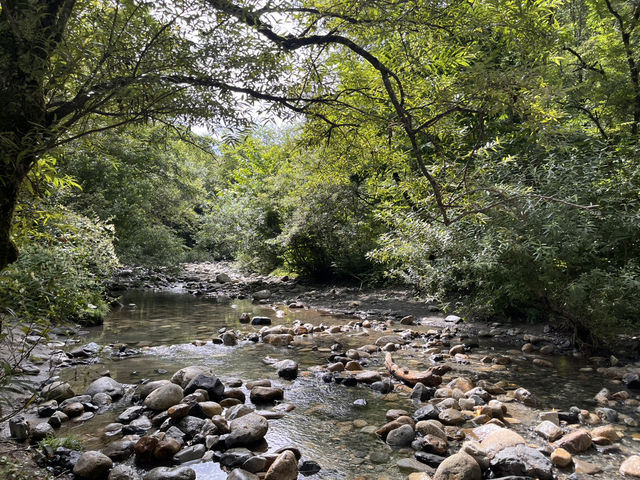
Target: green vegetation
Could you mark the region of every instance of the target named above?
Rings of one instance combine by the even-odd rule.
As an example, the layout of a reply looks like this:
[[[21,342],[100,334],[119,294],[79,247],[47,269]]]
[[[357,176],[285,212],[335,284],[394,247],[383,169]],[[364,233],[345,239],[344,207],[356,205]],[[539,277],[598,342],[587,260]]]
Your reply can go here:
[[[74,450],[82,451],[83,447],[80,439],[73,435],[68,436],[64,437],[57,437],[54,435],[47,435],[44,439],[39,442],[40,446],[47,446],[51,447],[54,451],[58,448],[61,447]]]
[[[640,173],[638,165],[640,117],[640,4],[621,0],[453,1],[284,1],[268,10],[258,1],[165,0],[152,4],[37,0],[3,4],[0,13],[0,70],[8,80],[0,86],[0,184],[0,301],[19,318],[86,318],[104,311],[102,283],[117,262],[155,265],[202,259],[234,259],[249,270],[290,272],[314,279],[364,282],[397,281],[413,286],[452,309],[477,317],[506,316],[541,321],[553,319],[574,330],[576,342],[611,342],[618,333],[636,331],[640,314]],[[289,120],[281,127],[247,127],[261,109]],[[188,123],[207,124],[212,137],[189,134]],[[16,245],[23,252],[15,263]]]

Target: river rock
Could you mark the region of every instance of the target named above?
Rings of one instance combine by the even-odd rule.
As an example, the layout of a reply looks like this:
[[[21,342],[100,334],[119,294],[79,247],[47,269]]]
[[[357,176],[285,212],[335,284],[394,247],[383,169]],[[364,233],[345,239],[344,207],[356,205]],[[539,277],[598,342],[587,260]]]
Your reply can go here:
[[[199,389],[205,390],[207,392],[210,401],[219,402],[223,398],[225,387],[223,383],[216,376],[204,374],[198,374],[189,381],[184,389],[185,396],[191,394]]]
[[[84,412],[84,407],[82,403],[78,402],[74,402],[69,404],[66,404],[62,411],[69,417],[72,418],[76,417],[80,415]]]
[[[56,381],[52,383],[47,385],[42,388],[41,393],[42,397],[46,400],[53,400],[60,401],[75,397],[75,394],[71,387],[67,382]]]
[[[413,419],[417,422],[425,420],[438,419],[439,411],[434,405],[428,404],[416,410],[413,415]]]
[[[290,334],[267,334],[263,339],[264,342],[271,345],[283,347],[288,346],[293,340],[293,336]]]
[[[636,373],[627,373],[622,379],[622,381],[628,388],[633,389],[640,389],[640,375]]]
[[[171,382],[175,384],[179,385],[184,388],[197,376],[202,374],[205,375],[213,375],[212,370],[208,367],[196,365],[185,367],[175,372],[171,378]]]
[[[41,422],[31,429],[30,433],[31,439],[33,443],[39,442],[49,435],[53,435],[55,434],[53,426],[46,422]]]
[[[566,467],[572,463],[572,456],[569,452],[564,449],[560,448],[556,448],[551,454],[550,458],[553,464],[561,468]]]
[[[640,456],[634,455],[625,460],[621,465],[619,470],[621,474],[636,477],[640,477]]]
[[[251,402],[255,404],[266,403],[272,403],[278,400],[282,400],[284,396],[284,392],[281,388],[273,387],[264,387],[258,386],[251,389],[250,394],[250,398]]]
[[[416,422],[415,429],[419,434],[424,436],[429,434],[434,435],[444,440],[448,439],[447,438],[446,434],[442,428],[437,424],[439,422],[429,421],[423,421]]]
[[[144,401],[144,405],[154,411],[163,411],[176,404],[180,403],[183,397],[183,390],[179,385],[173,384],[168,384],[160,387],[149,394]]]
[[[413,472],[411,473],[420,472],[433,472],[433,468],[421,462],[414,458],[402,458],[397,461],[396,464],[399,469],[404,472]],[[386,462],[380,462],[385,464]]]
[[[551,461],[536,449],[522,445],[505,448],[496,454],[491,463],[491,470],[499,476],[506,476],[511,475],[533,477],[542,480],[553,480],[553,466]]]
[[[553,442],[561,436],[562,436],[562,429],[551,421],[544,421],[535,427],[535,433],[549,441]]]
[[[233,346],[237,345],[238,342],[236,334],[232,331],[226,331],[222,336],[222,341],[225,346]]]
[[[289,450],[286,450],[280,454],[269,468],[265,476],[265,480],[293,480],[297,479],[298,473],[298,462],[293,452]]]
[[[113,467],[109,473],[108,480],[139,480],[141,479],[140,475],[130,466],[121,464]]]
[[[590,433],[595,444],[595,438],[604,438],[608,440],[612,443],[620,442],[621,437],[611,425],[604,425],[606,426],[596,427]]]
[[[247,460],[253,456],[252,452],[245,448],[233,448],[228,450],[221,454],[220,460],[220,464],[225,467],[230,468],[234,468],[242,466]]]
[[[298,374],[298,364],[292,360],[287,359],[276,363],[273,365],[277,370],[278,376],[284,378],[288,380],[292,380],[296,378]]]
[[[140,416],[144,410],[144,406],[132,406],[123,411],[117,418],[117,421],[121,423],[128,423],[134,420]]]
[[[244,469],[240,468],[236,468],[227,475],[226,480],[260,480],[259,476]]]
[[[201,444],[198,444],[185,448],[174,455],[174,461],[181,464],[194,460],[202,458],[206,451],[206,447]]]
[[[177,467],[173,468],[165,467],[157,467],[145,474],[143,480],[196,480],[196,474],[193,469],[186,467]]]
[[[23,441],[28,438],[30,429],[29,424],[23,416],[17,416],[10,419],[9,422],[10,433],[11,437],[19,441]]]
[[[110,458],[98,451],[87,451],[80,456],[73,469],[73,474],[80,478],[90,480],[98,480],[107,478],[110,470],[113,466],[113,462]]]
[[[153,451],[153,457],[159,461],[163,462],[169,460],[176,454],[180,451],[181,446],[181,442],[173,438],[165,436],[163,440],[159,441],[157,445]]]
[[[230,428],[231,431],[224,441],[227,448],[252,445],[263,439],[268,430],[268,421],[263,417],[255,413],[251,413],[231,421]]]
[[[117,398],[121,397],[124,393],[124,386],[110,377],[104,376],[92,382],[87,388],[83,394],[92,396],[99,393],[105,393],[113,398]]]
[[[445,459],[445,457],[434,454],[421,451],[416,451],[414,456],[417,460],[433,468],[437,468]]]
[[[389,343],[394,344],[405,344],[406,342],[401,336],[397,335],[386,335],[378,338],[375,343],[376,346],[382,347]]]
[[[147,396],[155,390],[161,387],[173,383],[168,380],[158,380],[156,381],[152,381],[139,386],[136,391],[136,393],[140,398],[144,400]]]
[[[592,444],[592,439],[590,433],[583,429],[579,429],[564,436],[557,441],[555,443],[556,448],[562,448],[573,454],[575,454],[583,452],[590,448]]]
[[[527,406],[534,407],[536,406],[536,401],[532,393],[527,390],[523,388],[518,388],[514,394],[516,400],[523,404]]]
[[[489,433],[485,439],[481,441],[480,445],[487,453],[491,457],[496,456],[494,455],[506,448],[516,446],[521,444],[525,444],[524,438],[514,431],[504,428],[500,428],[490,433]]]
[[[187,437],[192,438],[200,431],[205,423],[205,420],[197,417],[191,416],[186,416],[178,421],[175,425],[178,429],[184,433]]]
[[[455,409],[451,408],[446,408],[448,409],[443,410],[439,413],[438,418],[443,424],[448,425],[459,425],[465,422],[465,418],[461,412]]]
[[[130,457],[134,452],[135,442],[128,440],[119,440],[111,443],[106,447],[102,451],[103,454],[107,456],[113,461],[123,461]]]
[[[387,436],[386,440],[387,444],[394,448],[402,448],[411,445],[412,442],[415,436],[415,433],[411,425],[403,425],[399,427],[390,431]]]
[[[154,436],[150,436],[146,435],[138,439],[134,447],[135,454],[138,461],[142,463],[150,463],[153,459],[153,453],[159,442],[158,438]]]
[[[459,452],[445,459],[438,467],[433,477],[433,480],[481,480],[482,476],[480,467],[474,458],[464,452]]]

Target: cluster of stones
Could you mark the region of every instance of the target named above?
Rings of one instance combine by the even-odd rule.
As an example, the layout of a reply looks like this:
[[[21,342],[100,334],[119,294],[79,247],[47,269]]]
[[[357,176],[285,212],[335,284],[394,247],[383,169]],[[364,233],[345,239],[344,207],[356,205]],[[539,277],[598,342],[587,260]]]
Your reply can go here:
[[[48,452],[52,463],[63,463],[72,468],[76,478],[91,480],[135,480],[140,478],[139,470],[145,470],[144,480],[193,480],[196,472],[187,465],[191,463],[214,461],[230,473],[227,478],[233,480],[293,480],[301,473],[308,474],[317,472],[320,468],[317,463],[309,460],[303,461],[299,450],[294,447],[268,452],[268,446],[264,438],[269,428],[269,420],[280,418],[295,407],[284,402],[284,389],[271,385],[270,379],[244,383],[239,380],[229,380],[225,384],[206,367],[192,366],[177,371],[170,380],[153,381],[139,386],[132,398],[135,404],[122,412],[115,423],[110,424],[104,429],[107,436],[124,435],[101,451],[73,452],[61,447],[54,452]],[[104,391],[108,385],[115,387],[120,385],[109,377],[101,377],[90,385],[82,397],[93,398],[90,393],[98,388]],[[256,406],[268,406],[267,410],[256,410]],[[117,393],[121,394],[123,386]]]
[[[40,422],[28,422],[21,416],[13,417],[9,423],[11,436],[17,440],[22,441],[29,439],[33,443],[37,443],[49,435],[54,435],[57,428],[67,421],[82,422],[92,419],[96,414],[103,413],[107,410],[114,400],[121,398],[125,392],[125,386],[107,376],[105,376],[93,381],[82,395],[76,395],[69,384],[58,380],[47,384],[41,389],[42,402],[37,407],[37,416],[48,420]]]
[[[534,396],[525,389],[505,390],[509,386],[505,381],[494,384],[481,380],[474,384],[469,378],[457,377],[439,389],[427,388],[419,384],[414,387],[411,397],[424,403],[411,414],[404,410],[389,410],[386,415],[387,422],[374,432],[393,449],[412,448],[415,458],[399,460],[398,467],[415,472],[409,477],[413,480],[448,480],[452,478],[468,480],[480,480],[484,478],[536,478],[543,480],[555,478],[554,467],[566,472],[593,474],[603,471],[599,466],[581,459],[579,455],[594,447],[604,453],[621,450],[617,445],[622,437],[622,431],[609,424],[589,429],[580,424],[601,422],[606,417],[573,407],[569,412],[538,412],[539,423],[532,429],[535,436],[528,443],[523,436],[512,428],[522,422],[510,416],[511,411],[536,406]],[[620,467],[620,473],[640,477],[640,456],[633,455],[625,460]]]

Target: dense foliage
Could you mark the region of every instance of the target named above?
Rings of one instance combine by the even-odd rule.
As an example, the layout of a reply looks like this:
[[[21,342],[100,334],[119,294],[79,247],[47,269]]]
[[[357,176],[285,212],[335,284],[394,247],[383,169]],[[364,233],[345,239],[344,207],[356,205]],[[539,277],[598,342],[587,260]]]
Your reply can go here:
[[[483,317],[500,315],[539,320],[555,318],[573,329],[577,340],[591,342],[636,329],[640,315],[640,242],[638,147],[640,123],[640,3],[620,0],[490,0],[449,2],[366,0],[282,2],[178,0],[139,5],[135,0],[114,3],[60,2],[68,7],[43,16],[38,8],[49,1],[19,4],[24,16],[10,16],[4,3],[0,12],[0,33],[21,38],[20,47],[0,41],[0,67],[13,79],[1,93],[21,99],[7,106],[0,122],[0,140],[9,147],[0,162],[0,181],[9,193],[0,197],[1,216],[8,223],[27,174],[47,150],[62,158],[62,172],[75,178],[83,189],[64,192],[53,206],[91,245],[91,235],[77,225],[85,221],[114,227],[116,251],[123,261],[150,264],[197,258],[236,259],[247,268],[263,271],[278,269],[316,278],[373,281],[382,269],[454,309]],[[301,115],[294,128],[257,129],[228,143],[218,129],[211,138],[176,141],[157,121],[182,126],[194,120],[240,125],[266,106],[276,104]],[[24,242],[23,272],[39,269],[40,255],[55,253],[63,233],[52,233],[55,240]],[[56,274],[83,264],[87,245],[76,239],[68,243],[79,257],[65,255]],[[0,222],[0,268],[14,256],[5,223]],[[23,50],[46,52],[27,66]],[[20,279],[19,263],[3,276]],[[20,30],[17,19],[31,18],[30,28]],[[24,289],[25,277],[10,284]]]

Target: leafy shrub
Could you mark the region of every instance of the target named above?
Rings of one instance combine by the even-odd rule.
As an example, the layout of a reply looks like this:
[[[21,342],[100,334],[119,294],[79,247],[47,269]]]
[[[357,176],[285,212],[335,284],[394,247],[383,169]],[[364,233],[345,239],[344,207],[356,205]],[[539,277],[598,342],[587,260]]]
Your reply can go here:
[[[112,243],[113,231],[110,225],[74,213],[62,207],[56,207],[44,222],[37,225],[20,240],[20,255],[18,260],[0,273],[0,303],[4,313],[10,312],[22,322],[40,322],[76,320],[87,323],[95,323],[109,310],[105,298],[105,280],[109,279],[118,262]],[[21,215],[28,214],[22,210]]]

